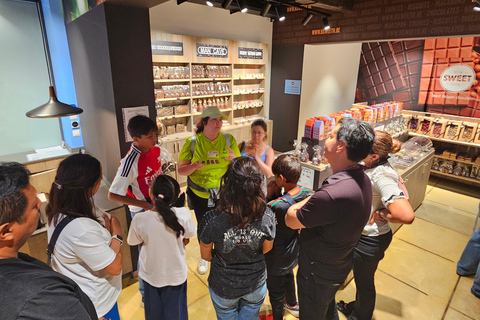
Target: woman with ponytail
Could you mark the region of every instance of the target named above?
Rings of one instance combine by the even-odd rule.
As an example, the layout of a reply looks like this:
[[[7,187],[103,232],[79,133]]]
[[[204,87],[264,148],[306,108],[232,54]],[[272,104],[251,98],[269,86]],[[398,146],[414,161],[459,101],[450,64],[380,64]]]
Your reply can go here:
[[[198,233],[200,242],[201,258],[211,262],[211,271],[208,279],[211,298],[217,315],[217,319],[237,319],[241,320],[258,319],[260,307],[263,303],[266,293],[266,267],[264,254],[272,248],[275,235],[275,221],[274,214],[267,205],[265,195],[262,190],[263,174],[255,160],[247,157],[240,157],[232,160],[229,164],[222,180],[217,207],[205,214],[199,225]]]
[[[337,302],[337,309],[346,315],[348,319],[371,320],[375,308],[376,294],[374,277],[377,267],[392,239],[392,233],[389,222],[396,223],[411,224],[414,219],[414,212],[408,200],[408,196],[403,189],[400,175],[388,163],[389,154],[397,153],[401,147],[400,141],[393,139],[387,132],[376,130],[374,144],[371,153],[363,160],[367,174],[371,180],[373,193],[371,216],[354,251],[354,264],[353,269],[356,288],[356,300],[349,303],[343,301]]]
[[[185,246],[190,238],[196,234],[196,226],[189,210],[184,207],[185,201],[185,195],[180,189],[178,182],[168,175],[159,175],[150,187],[150,197],[154,202],[154,207],[150,210],[136,215],[132,220],[127,241],[130,246],[138,245],[142,246],[139,259],[140,263],[139,277],[143,279],[145,284],[145,320],[156,319],[164,319],[181,320],[188,319],[187,304],[187,267],[185,253]]]

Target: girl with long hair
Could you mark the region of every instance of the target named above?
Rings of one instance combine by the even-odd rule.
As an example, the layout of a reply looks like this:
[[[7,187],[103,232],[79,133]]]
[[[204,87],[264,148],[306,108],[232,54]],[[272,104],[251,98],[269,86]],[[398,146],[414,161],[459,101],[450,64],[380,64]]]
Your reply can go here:
[[[388,163],[389,154],[393,154],[399,151],[401,147],[401,142],[393,138],[385,131],[376,130],[374,144],[371,153],[362,161],[365,163],[366,173],[371,180],[373,193],[371,216],[354,251],[354,264],[353,269],[356,288],[356,300],[349,303],[343,301],[337,302],[337,309],[346,315],[348,319],[371,320],[375,307],[376,294],[374,277],[377,267],[392,239],[392,233],[389,222],[396,223],[411,224],[414,219],[414,212],[408,200],[408,196],[400,186],[401,177]]]
[[[197,124],[195,136],[187,138],[179,155],[178,174],[188,176],[187,181],[187,193],[189,208],[194,210],[197,222],[199,224],[206,212],[214,208],[221,182],[221,178],[227,170],[227,166],[233,158],[240,156],[236,140],[231,134],[221,132],[223,121],[228,118],[216,107],[208,107],[203,110],[200,121]],[[200,274],[205,274],[208,270],[208,262],[200,257],[197,269]]]
[[[208,279],[210,294],[218,319],[258,319],[259,311],[266,294],[266,267],[264,254],[272,248],[275,235],[275,220],[272,210],[267,207],[265,195],[262,190],[263,174],[255,160],[245,157],[232,159],[223,178],[217,208],[207,212],[200,223],[198,231],[202,259],[212,262],[210,274]]]
[[[145,320],[156,319],[166,319],[179,320],[188,319],[187,304],[187,268],[185,252],[185,246],[196,233],[196,227],[190,212],[185,206],[185,195],[180,189],[178,182],[168,175],[160,175],[155,180],[150,188],[150,197],[154,202],[154,207],[146,212],[135,215],[131,224],[127,241],[130,246],[138,245],[142,246],[139,259],[140,263],[139,276],[144,280],[145,288]]]
[[[106,214],[98,217],[92,198],[99,189],[102,178],[102,169],[99,161],[90,155],[84,154],[74,154],[63,160],[60,164],[49,194],[49,203],[46,209],[48,220],[48,237],[50,242],[53,233],[63,219],[69,219],[70,221],[59,234],[51,259],[53,269],[67,276],[76,282],[92,301],[94,305],[99,318],[119,319],[117,301],[121,291],[121,281],[122,259],[120,248],[122,243],[120,222],[116,218]]]

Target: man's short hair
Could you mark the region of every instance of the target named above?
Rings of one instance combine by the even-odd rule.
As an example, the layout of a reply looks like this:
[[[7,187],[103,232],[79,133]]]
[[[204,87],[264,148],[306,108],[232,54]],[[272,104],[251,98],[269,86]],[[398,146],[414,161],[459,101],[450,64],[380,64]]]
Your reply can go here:
[[[0,225],[13,222],[24,223],[23,215],[27,208],[28,200],[23,191],[29,184],[29,178],[30,172],[21,164],[14,162],[2,162],[0,165]]]
[[[352,161],[358,162],[366,158],[371,151],[373,146],[375,135],[373,128],[369,123],[358,119],[346,117],[341,119],[338,123],[340,126],[337,132],[337,140],[346,142],[347,158]]]
[[[278,156],[275,160],[272,165],[272,173],[276,176],[281,175],[285,178],[287,183],[297,183],[300,178],[302,167],[301,169],[301,164],[299,159],[293,155],[289,154],[283,154]]]
[[[141,115],[138,115],[133,117],[129,120],[127,128],[129,133],[132,138],[134,137],[141,138],[142,135],[148,135],[152,130],[156,133],[158,132],[158,128],[155,122],[151,119],[145,116]]]

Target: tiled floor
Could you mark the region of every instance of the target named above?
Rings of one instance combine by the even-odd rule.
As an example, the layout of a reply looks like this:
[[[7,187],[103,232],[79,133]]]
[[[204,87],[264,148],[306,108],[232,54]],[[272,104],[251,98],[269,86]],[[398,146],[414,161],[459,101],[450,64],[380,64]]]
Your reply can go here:
[[[457,262],[470,236],[479,207],[480,188],[468,186],[437,178],[431,178],[427,190],[425,201],[416,211],[416,219],[412,225],[403,226],[397,231],[384,259],[380,263],[376,276],[377,300],[374,320],[402,319],[415,320],[430,319],[461,320],[480,319],[480,301],[470,293],[473,277],[459,277],[455,272]],[[195,268],[199,257],[198,243],[195,237],[187,247],[188,280],[188,306],[190,319],[212,320],[216,318],[208,291],[207,282],[207,275],[199,275]],[[144,320],[143,310],[140,306],[140,295],[137,281],[128,277],[124,282],[124,288],[118,301],[121,320]],[[352,301],[355,295],[355,283],[352,281],[337,293],[337,300]],[[267,298],[261,310],[261,314],[269,314],[271,309]],[[286,312],[284,319],[291,320],[295,318]],[[341,313],[339,319],[346,319]]]

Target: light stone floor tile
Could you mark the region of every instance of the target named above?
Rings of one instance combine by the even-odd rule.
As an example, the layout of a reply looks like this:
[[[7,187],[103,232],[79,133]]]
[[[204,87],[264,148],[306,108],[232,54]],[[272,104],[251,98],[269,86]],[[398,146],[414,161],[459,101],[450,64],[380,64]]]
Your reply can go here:
[[[374,313],[373,318],[377,320],[405,319],[420,320],[441,319],[447,304],[442,303],[420,291],[415,289],[408,285],[378,270],[375,278],[376,284],[377,296],[376,307]],[[353,280],[344,290],[338,292],[336,296],[336,301],[344,300],[345,302],[349,302],[353,300],[355,296],[355,285]],[[347,319],[343,314],[339,313],[340,319]]]
[[[472,231],[476,217],[470,213],[468,213],[446,205],[426,199],[415,212],[416,218],[420,218],[450,229],[468,236],[472,233]]]
[[[451,191],[437,187],[435,187],[426,195],[425,199],[431,201],[453,208],[464,211],[473,215],[476,216],[478,212],[479,208],[479,199],[477,198],[461,194]]]
[[[478,184],[474,184],[472,185],[446,179],[439,179],[438,183],[435,186],[435,187],[450,191],[452,192],[461,194],[475,198],[480,198],[480,189]]]
[[[377,305],[373,318],[378,320],[401,319],[415,320],[430,319],[463,320],[480,319],[480,301],[469,292],[474,278],[461,277],[452,300],[450,307],[442,318],[447,303],[458,279],[455,270],[455,261],[463,251],[464,241],[471,234],[480,196],[480,188],[460,184],[436,177],[431,177],[428,184],[426,200],[416,211],[416,220],[413,225],[402,227],[395,235],[391,246],[387,251],[385,259],[381,262],[376,275],[377,293]],[[188,270],[188,303],[190,319],[215,320],[216,316],[208,291],[208,273],[200,276],[196,270],[199,257],[198,239],[194,237],[186,248]],[[144,320],[144,309],[139,306],[141,298],[136,279],[128,278],[123,281],[124,288],[118,300],[121,320]],[[342,290],[337,293],[337,301],[341,299],[347,301],[353,300],[355,295],[355,286],[353,280]],[[272,311],[267,297],[261,309],[261,314],[267,314]],[[284,320],[298,319],[285,312]],[[340,319],[346,318],[340,314]]]
[[[476,298],[471,292],[471,288],[473,284],[473,276],[471,277],[460,277],[458,284],[451,303],[450,307],[461,313],[470,317],[476,320],[480,320],[480,299]]]
[[[411,225],[403,225],[395,235],[395,237],[416,246],[424,249],[456,263],[459,259],[469,239],[467,235],[459,233],[448,228],[440,226],[417,217]]]
[[[456,264],[453,262],[434,254],[405,242],[399,239],[394,236],[394,238],[386,253],[385,258],[379,263],[379,270],[383,271],[387,274],[407,284],[446,305],[448,302],[455,286],[458,277],[455,272]]]
[[[449,308],[445,316],[444,320],[472,320],[473,318],[467,316],[451,308]]]

